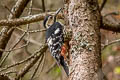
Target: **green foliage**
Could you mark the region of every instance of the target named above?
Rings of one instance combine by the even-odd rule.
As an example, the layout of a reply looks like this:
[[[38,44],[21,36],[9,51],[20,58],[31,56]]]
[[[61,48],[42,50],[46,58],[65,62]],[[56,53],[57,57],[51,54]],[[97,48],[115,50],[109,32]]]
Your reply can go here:
[[[56,68],[55,66],[53,70],[52,68],[52,71],[49,73],[55,76],[59,76],[61,74],[61,70],[57,65]]]
[[[120,74],[120,67],[116,67],[114,70],[114,73],[119,74]]]

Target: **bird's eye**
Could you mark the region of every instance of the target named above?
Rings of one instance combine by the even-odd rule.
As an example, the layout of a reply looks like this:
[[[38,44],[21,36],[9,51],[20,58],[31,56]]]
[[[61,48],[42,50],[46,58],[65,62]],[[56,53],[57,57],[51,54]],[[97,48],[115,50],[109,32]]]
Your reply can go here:
[[[50,19],[52,19],[52,16],[50,16]]]

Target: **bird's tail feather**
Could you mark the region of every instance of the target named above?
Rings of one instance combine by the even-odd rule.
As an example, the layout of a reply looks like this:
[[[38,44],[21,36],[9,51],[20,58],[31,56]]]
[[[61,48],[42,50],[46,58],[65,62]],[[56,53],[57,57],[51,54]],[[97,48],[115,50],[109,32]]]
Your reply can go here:
[[[63,67],[67,75],[68,77],[69,75],[69,69],[67,65],[63,65]]]
[[[67,76],[69,76],[69,70],[67,62],[64,60],[64,59],[62,55],[61,58],[60,63],[62,67],[63,67],[65,72],[66,72]]]

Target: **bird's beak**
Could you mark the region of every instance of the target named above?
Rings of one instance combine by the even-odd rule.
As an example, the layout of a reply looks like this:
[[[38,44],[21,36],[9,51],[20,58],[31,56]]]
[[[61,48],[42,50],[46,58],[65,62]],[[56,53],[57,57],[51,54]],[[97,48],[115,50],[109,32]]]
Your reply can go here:
[[[63,8],[59,8],[56,12],[54,16],[54,23],[56,20],[56,18],[59,13]]]
[[[64,8],[60,8],[56,11],[55,15],[56,17],[59,13],[59,12]]]

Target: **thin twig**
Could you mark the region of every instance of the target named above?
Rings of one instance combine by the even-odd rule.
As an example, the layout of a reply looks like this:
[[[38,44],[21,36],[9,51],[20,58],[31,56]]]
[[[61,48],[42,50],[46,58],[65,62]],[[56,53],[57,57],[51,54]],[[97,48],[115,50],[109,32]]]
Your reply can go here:
[[[10,48],[10,50],[14,49],[17,45],[23,38],[26,34],[28,32],[24,32],[20,38],[21,39],[17,39],[19,40],[14,44],[12,48]],[[7,53],[6,53],[5,57],[1,60],[0,65],[1,67],[9,55],[11,53],[9,52]]]
[[[19,65],[32,59],[33,58],[35,58],[33,57],[39,53],[36,53],[42,49],[37,50],[34,54],[33,54],[27,58],[19,62],[14,63],[14,64],[6,66],[5,67],[0,69],[0,73],[1,72],[15,66]],[[44,45],[42,46],[47,47],[47,45]]]
[[[29,44],[28,39],[27,40],[26,44],[23,45],[19,47],[12,49],[6,50],[0,49],[0,51],[7,52],[9,52],[17,50],[25,47]]]
[[[32,74],[30,80],[34,80],[33,79],[39,68],[44,56],[44,53],[41,58],[39,60],[36,68],[35,69],[34,73]]]
[[[108,46],[118,42],[120,42],[120,39],[119,39],[112,41],[107,44],[104,45],[102,49],[103,50]]]
[[[32,13],[32,12],[33,0],[30,1],[30,6],[28,15],[31,15]]]
[[[7,26],[11,26],[9,25],[17,27],[20,25],[25,25],[26,24],[35,22],[40,21],[44,19],[45,15],[46,14],[42,13],[40,14],[32,15],[25,17],[24,17],[17,19],[4,20],[0,20],[0,26],[6,25]],[[107,19],[104,17],[102,18],[103,22],[103,26],[99,27],[102,29],[108,30],[116,32],[120,32],[120,26],[119,22],[113,23],[112,22],[112,21]],[[58,18],[61,19],[65,18],[64,17],[62,14],[58,14]],[[49,12],[49,14],[55,14],[55,12]],[[117,23],[119,24],[116,24]]]
[[[42,29],[38,30],[32,30],[30,31],[29,29],[28,33],[34,33],[46,31],[46,29]],[[28,32],[27,31],[18,27],[14,27],[17,29],[24,32]]]
[[[9,75],[5,74],[6,75],[0,75],[0,80],[12,80],[12,79]]]
[[[111,12],[109,13],[104,15],[103,17],[106,17],[110,15],[119,15],[120,13],[119,11],[113,11],[115,12]]]
[[[2,73],[0,73],[0,75],[4,75],[13,73],[16,74],[18,72],[14,69],[12,70],[10,70],[6,72]]]
[[[33,9],[32,10],[43,12],[42,11],[42,9],[36,8],[28,8],[30,9],[26,8],[25,10]]]
[[[8,18],[8,20],[15,18],[18,18],[22,13],[24,9],[27,5],[30,0],[17,0],[16,4],[14,5],[11,11],[13,14],[14,12],[14,15],[10,14]],[[12,34],[12,32],[15,30],[12,30],[8,33],[7,33],[12,26],[7,26],[7,28],[4,24],[5,28],[4,26],[2,30],[1,31],[1,35],[2,33],[0,40],[0,47],[1,49],[5,49],[8,42]],[[0,57],[1,59],[3,53],[1,50],[0,53]]]
[[[41,64],[41,68],[39,72],[39,76],[38,74],[37,77],[33,78],[33,80],[37,80],[35,79],[38,78],[43,70],[45,62],[46,56],[46,54],[44,54],[43,63]],[[42,64],[43,64],[43,65],[42,66]]]
[[[107,2],[107,0],[103,0],[102,5],[101,3],[100,11],[102,11],[104,7]]]
[[[26,32],[23,33],[23,34],[18,41],[14,44],[12,48],[10,48],[10,50],[2,60],[0,63],[0,65],[1,67],[9,55],[10,53],[18,44],[23,38],[27,33],[29,29],[29,24],[27,24],[27,28]],[[28,39],[27,43],[23,46],[19,47],[20,48],[28,45],[29,43],[29,32],[28,35]],[[28,13],[28,15],[31,15],[31,11],[32,11],[31,9]],[[31,7],[32,5],[32,0],[31,1]]]
[[[7,52],[9,52],[20,49],[25,47],[30,43],[40,46],[43,45],[38,42],[32,39],[31,40],[30,38],[28,43],[28,39],[25,38],[24,40],[27,41],[26,44],[23,45],[19,47],[12,49],[6,50],[0,49],[0,51]],[[43,31],[45,30],[37,30],[33,31],[30,31],[30,33],[34,33]]]
[[[42,0],[42,7],[44,13],[46,10],[44,0]]]
[[[41,14],[29,15],[29,16],[16,19],[2,20],[0,20],[0,26],[12,26],[19,27],[19,25],[23,25],[35,22],[40,21],[42,21],[46,15],[45,13],[39,13]],[[63,18],[62,14],[58,14],[58,16],[57,14],[58,18],[63,19]],[[54,12],[50,12],[47,14],[51,14],[52,15],[56,13]]]
[[[4,9],[5,7],[14,17],[14,13],[12,12],[11,11],[7,6],[8,5],[3,5]]]
[[[47,47],[46,45],[43,45],[39,51],[35,52],[36,53],[40,53],[34,57],[25,67],[26,68],[24,68],[18,72],[18,74],[16,78],[14,79],[17,80],[18,80],[25,75],[32,66],[34,66],[34,64],[38,61],[41,56],[42,54],[43,56],[42,52],[43,53],[46,51]]]
[[[48,73],[58,64],[56,63],[52,64],[52,66],[45,72]]]
[[[31,15],[32,13],[32,9],[33,1],[31,0],[30,3],[30,8],[28,10],[28,15]],[[29,30],[29,28],[30,24],[27,24],[27,28],[26,32],[30,31]],[[30,41],[29,37],[26,41],[27,41],[28,44]],[[30,36],[30,33],[28,33],[28,36]]]

